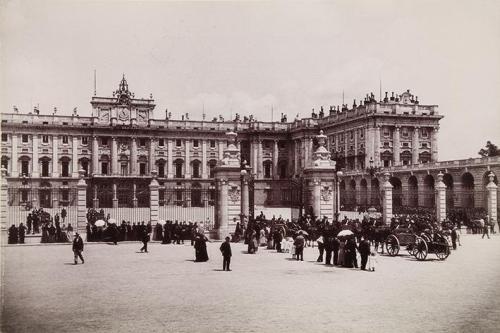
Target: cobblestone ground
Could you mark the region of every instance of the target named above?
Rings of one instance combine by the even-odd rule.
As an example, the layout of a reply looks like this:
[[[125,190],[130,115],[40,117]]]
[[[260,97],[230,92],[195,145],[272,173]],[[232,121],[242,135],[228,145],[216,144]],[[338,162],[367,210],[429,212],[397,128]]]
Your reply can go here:
[[[188,245],[171,245],[151,244],[149,254],[137,253],[140,243],[123,243],[116,246],[104,244],[87,244],[85,251],[86,264],[73,266],[70,245],[26,246],[5,247],[2,332],[282,332],[498,332],[500,325],[500,263],[497,256],[500,251],[500,236],[495,235],[489,240],[473,235],[462,235],[462,246],[445,261],[430,260],[418,262],[407,256],[390,257],[380,256],[377,272],[367,272],[351,269],[329,267],[316,263],[317,249],[306,248],[304,262],[291,261],[290,256],[261,248],[256,255],[244,254],[244,244],[233,244],[233,272],[220,272],[222,261],[218,248],[220,243],[209,243],[210,262],[193,263],[194,250]]]

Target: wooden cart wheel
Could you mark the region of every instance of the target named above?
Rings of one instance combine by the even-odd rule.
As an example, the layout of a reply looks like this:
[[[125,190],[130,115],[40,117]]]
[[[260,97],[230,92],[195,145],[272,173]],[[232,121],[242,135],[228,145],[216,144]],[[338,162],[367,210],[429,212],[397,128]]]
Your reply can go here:
[[[414,254],[415,258],[420,261],[425,260],[427,256],[428,250],[427,242],[422,238],[418,238]]]
[[[400,248],[398,239],[393,235],[389,235],[386,241],[386,247],[387,251],[390,256],[396,256],[399,252],[399,248]]]
[[[436,244],[436,251],[435,253],[439,260],[445,260],[450,254],[450,246],[448,241],[446,238],[442,237],[439,244]]]
[[[408,243],[406,250],[407,248],[408,253],[413,256],[415,252],[416,248],[416,243],[410,243],[409,245]]]
[[[428,243],[432,240],[430,238],[427,234],[423,233],[420,235],[420,238],[424,240]]]

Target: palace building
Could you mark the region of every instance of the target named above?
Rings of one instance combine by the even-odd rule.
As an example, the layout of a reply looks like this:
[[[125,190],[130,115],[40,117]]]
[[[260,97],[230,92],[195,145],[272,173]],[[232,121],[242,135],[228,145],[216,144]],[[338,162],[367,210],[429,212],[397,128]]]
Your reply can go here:
[[[439,123],[443,116],[439,114],[437,105],[424,105],[408,90],[400,94],[392,94],[377,102],[372,93],[357,104],[313,111],[310,117],[287,122],[285,117],[279,122],[254,121],[252,117],[230,121],[208,120],[173,120],[167,115],[162,119],[153,119],[155,103],[152,98],[135,98],[124,77],[111,97],[92,97],[90,102],[92,109],[91,116],[80,116],[75,110],[71,116],[41,114],[38,110],[27,113],[2,113],[1,166],[6,169],[9,188],[9,205],[21,205],[30,201],[32,205],[50,208],[72,205],[73,192],[78,181],[78,170],[84,170],[88,189],[87,199],[88,207],[147,207],[149,203],[148,186],[155,170],[160,187],[160,204],[189,200],[189,206],[205,206],[213,202],[214,169],[223,156],[228,130],[238,133],[237,145],[242,157],[252,169],[256,186],[262,190],[261,205],[280,205],[280,194],[288,181],[300,179],[304,168],[310,166],[312,153],[316,146],[315,138],[321,129],[327,137],[327,148],[344,175],[340,184],[341,204],[346,208],[379,205],[381,170],[390,171],[395,194],[394,205],[424,207],[434,205],[433,190],[437,172],[443,172],[449,192],[447,201],[455,207],[484,207],[484,188],[488,173],[500,174],[500,160],[496,158],[471,159],[460,161],[440,162],[438,158],[438,141]],[[188,200],[174,192],[180,188],[191,190]]]

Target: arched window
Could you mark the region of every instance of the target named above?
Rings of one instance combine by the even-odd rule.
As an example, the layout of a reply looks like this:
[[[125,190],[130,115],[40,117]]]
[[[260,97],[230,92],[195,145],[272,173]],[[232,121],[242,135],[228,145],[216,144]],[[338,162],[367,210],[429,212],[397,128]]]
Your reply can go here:
[[[63,157],[60,159],[61,167],[61,177],[69,177],[69,167],[70,159],[67,157]]]
[[[184,161],[181,159],[176,159],[174,162],[175,174],[175,178],[183,178],[184,176],[183,169],[183,165]]]
[[[49,177],[50,160],[48,157],[44,157],[40,159],[41,165],[41,176],[44,177]]]
[[[272,176],[272,162],[270,161],[265,161],[263,162],[264,172],[264,178],[271,178]]]
[[[211,160],[208,162],[209,170],[209,176],[210,178],[214,178],[214,170],[217,164],[217,161],[215,160]]]
[[[201,162],[197,160],[193,160],[192,163],[192,178],[199,178],[201,177],[200,172],[200,168]]]
[[[166,163],[164,159],[159,159],[156,164],[157,164],[158,173],[158,177],[162,178],[165,177],[165,165]]]

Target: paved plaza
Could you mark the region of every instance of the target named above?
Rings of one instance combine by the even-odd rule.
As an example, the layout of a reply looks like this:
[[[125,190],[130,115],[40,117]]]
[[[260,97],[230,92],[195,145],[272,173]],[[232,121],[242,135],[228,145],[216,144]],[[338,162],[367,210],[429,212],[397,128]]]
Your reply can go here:
[[[462,235],[462,246],[443,263],[430,253],[428,261],[419,262],[406,255],[395,257],[380,256],[377,272],[365,272],[353,269],[330,267],[316,263],[317,249],[306,248],[304,262],[291,261],[289,255],[262,248],[254,255],[247,255],[243,244],[233,244],[232,272],[223,272],[218,242],[208,244],[210,262],[194,263],[194,249],[188,245],[172,245],[150,244],[150,254],[138,253],[141,243],[122,243],[117,246],[105,244],[86,244],[84,253],[86,263],[73,266],[71,245],[10,246],[4,248],[3,303],[2,332],[280,332],[497,332],[500,325],[500,265],[497,255],[500,251],[500,236],[482,240],[479,235]]]

